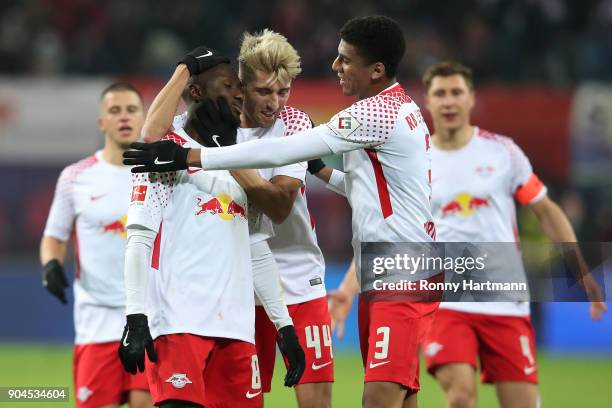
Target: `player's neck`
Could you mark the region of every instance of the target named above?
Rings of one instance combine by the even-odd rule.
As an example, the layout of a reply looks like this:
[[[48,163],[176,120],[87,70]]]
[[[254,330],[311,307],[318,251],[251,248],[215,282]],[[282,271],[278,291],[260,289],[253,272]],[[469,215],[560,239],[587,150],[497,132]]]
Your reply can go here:
[[[436,131],[432,137],[433,144],[440,150],[457,150],[463,147],[469,143],[473,136],[474,128],[469,124],[466,125],[454,130],[450,130]]]
[[[126,151],[122,147],[115,143],[107,140],[103,149],[102,154],[103,159],[108,163],[114,165],[119,166],[123,166],[123,152]]]
[[[359,100],[365,99],[376,95],[395,84],[397,81],[396,77],[389,79],[384,78],[378,81],[373,82],[370,86],[366,95],[358,95]]]

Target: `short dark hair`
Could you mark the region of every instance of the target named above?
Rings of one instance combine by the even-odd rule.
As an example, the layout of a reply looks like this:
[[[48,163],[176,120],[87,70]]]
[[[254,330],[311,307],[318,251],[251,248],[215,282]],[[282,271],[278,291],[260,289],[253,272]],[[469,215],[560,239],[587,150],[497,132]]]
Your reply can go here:
[[[472,71],[470,68],[456,61],[445,61],[433,65],[427,68],[422,77],[422,82],[425,88],[426,92],[428,91],[434,78],[439,76],[442,77],[447,77],[455,75],[461,75],[464,79],[470,91],[474,89],[474,85]]]
[[[354,18],[345,23],[340,32],[341,39],[357,48],[359,54],[366,59],[368,63],[380,62],[384,64],[387,78],[391,78],[395,76],[397,72],[398,66],[403,57],[405,50],[405,39],[399,24],[394,20],[385,16],[374,15]]]
[[[133,92],[137,94],[141,102],[144,105],[142,94],[130,83],[126,82],[115,82],[106,87],[101,93],[100,100],[102,100],[107,93],[121,91],[129,91]]]

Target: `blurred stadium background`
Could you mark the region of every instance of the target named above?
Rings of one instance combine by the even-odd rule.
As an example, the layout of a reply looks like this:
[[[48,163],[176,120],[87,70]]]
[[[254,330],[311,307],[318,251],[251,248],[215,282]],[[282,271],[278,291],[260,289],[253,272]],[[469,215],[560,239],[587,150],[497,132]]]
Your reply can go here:
[[[302,55],[303,73],[294,84],[290,104],[308,112],[319,124],[352,101],[342,96],[330,67],[336,52],[338,30],[348,17],[379,12],[396,18],[404,28],[409,46],[398,76],[414,98],[423,101],[419,76],[428,64],[445,59],[458,59],[475,69],[478,99],[473,123],[512,137],[525,151],[552,194],[568,214],[582,242],[612,241],[612,30],[612,0],[466,0],[460,1],[392,0],[337,2],[326,0],[253,1],[151,0],[4,0],[0,5],[0,169],[2,176],[0,206],[0,386],[71,385],[71,343],[73,335],[71,308],[62,306],[42,289],[37,251],[58,174],[64,166],[90,154],[103,144],[96,125],[100,90],[114,79],[134,81],[149,104],[183,54],[203,42],[235,57],[242,32],[269,27],[286,35]],[[612,407],[612,315],[597,323],[589,320],[587,303],[550,303],[532,305],[540,354],[541,389],[544,407]],[[308,180],[308,199],[328,266],[327,288],[336,288],[350,259],[350,209],[343,199],[325,189],[317,179]],[[334,407],[359,407],[361,376],[355,318],[352,314],[345,339],[335,342],[337,361]],[[540,241],[544,239],[530,213],[522,210],[519,217],[523,241]],[[424,375],[421,407],[443,406],[438,386]],[[266,406],[294,406],[292,394],[278,383]],[[495,406],[491,386],[480,390],[481,407]],[[329,158],[328,162],[340,167],[339,158]]]

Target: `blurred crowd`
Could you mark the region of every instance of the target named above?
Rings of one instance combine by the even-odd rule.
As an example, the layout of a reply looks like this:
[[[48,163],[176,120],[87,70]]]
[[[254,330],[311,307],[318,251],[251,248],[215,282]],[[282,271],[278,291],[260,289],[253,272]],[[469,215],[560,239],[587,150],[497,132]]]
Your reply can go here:
[[[326,0],[270,0],[260,1],[226,0],[217,2],[198,0],[157,1],[148,0],[6,0],[0,4],[0,74],[78,75],[123,74],[165,75],[183,53],[202,43],[208,44],[232,55],[236,54],[242,31],[269,27],[286,35],[301,53],[305,76],[322,76],[330,73],[330,63],[335,55],[339,28],[351,16],[378,13],[394,17],[403,25],[408,41],[408,48],[401,72],[403,78],[416,80],[426,65],[442,59],[459,59],[475,68],[479,82],[537,82],[555,86],[570,86],[585,79],[612,80],[612,0],[467,0],[449,1],[407,0],[353,0],[349,2]]]

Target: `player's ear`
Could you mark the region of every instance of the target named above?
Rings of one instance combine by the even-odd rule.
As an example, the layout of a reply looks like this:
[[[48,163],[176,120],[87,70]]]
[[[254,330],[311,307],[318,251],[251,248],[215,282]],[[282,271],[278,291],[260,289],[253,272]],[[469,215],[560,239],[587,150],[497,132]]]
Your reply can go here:
[[[198,102],[202,100],[204,97],[204,93],[202,89],[196,84],[190,84],[188,85],[189,93],[191,98],[194,102]]]
[[[372,64],[371,73],[371,79],[375,80],[381,78],[385,75],[386,72],[384,64],[380,62],[375,62],[377,63]]]
[[[103,133],[104,131],[104,129],[102,119],[101,117],[98,117],[97,122],[99,128]]]

